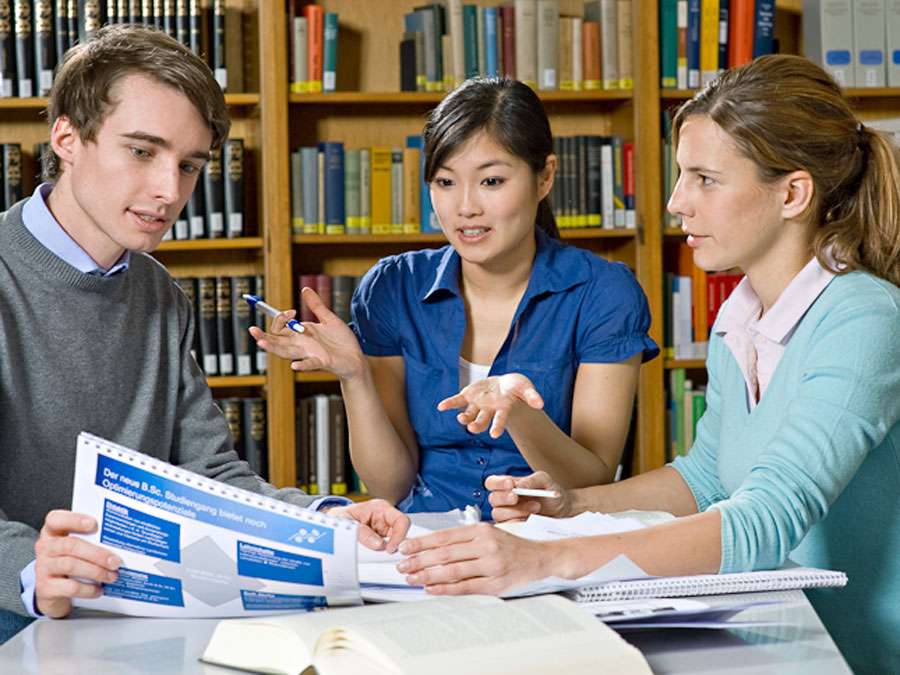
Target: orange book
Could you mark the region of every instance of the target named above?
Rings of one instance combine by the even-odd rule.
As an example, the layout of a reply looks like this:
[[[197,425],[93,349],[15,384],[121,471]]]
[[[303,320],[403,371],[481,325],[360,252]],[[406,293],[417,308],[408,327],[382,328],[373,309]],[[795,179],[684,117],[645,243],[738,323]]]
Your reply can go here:
[[[582,24],[583,75],[584,79],[583,88],[587,90],[592,89],[602,89],[601,62],[601,38],[600,23],[585,21]]]
[[[307,66],[308,70],[308,92],[313,93],[320,93],[322,89],[323,70],[324,8],[318,5],[305,5],[303,9],[303,16],[307,18],[308,52]]]
[[[693,257],[693,250],[685,242],[678,246],[678,275],[691,277],[693,342],[707,342],[709,330],[708,317],[708,299],[707,276],[706,272],[694,264]]]
[[[753,37],[755,4],[754,0],[731,0],[729,20],[729,32],[728,65],[730,69],[750,62],[753,57]]]

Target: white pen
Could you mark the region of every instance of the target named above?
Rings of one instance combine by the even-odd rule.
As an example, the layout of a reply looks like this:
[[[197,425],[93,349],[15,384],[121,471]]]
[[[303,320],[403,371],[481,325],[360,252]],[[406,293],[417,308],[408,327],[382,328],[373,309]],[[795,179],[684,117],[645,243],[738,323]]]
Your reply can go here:
[[[283,312],[269,305],[256,296],[248,294],[242,294],[243,299],[253,308],[264,313],[273,319]],[[298,333],[304,333],[304,326],[299,322],[293,319],[287,322],[287,326]]]
[[[560,496],[559,491],[540,489],[518,488],[513,488],[512,492],[520,496],[550,498],[555,498]]]

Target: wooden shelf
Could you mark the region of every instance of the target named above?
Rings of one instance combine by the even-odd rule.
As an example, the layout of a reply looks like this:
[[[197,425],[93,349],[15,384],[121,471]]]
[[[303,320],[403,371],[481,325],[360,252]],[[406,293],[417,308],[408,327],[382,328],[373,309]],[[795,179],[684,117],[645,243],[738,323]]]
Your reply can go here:
[[[900,98],[900,87],[847,87],[844,91],[847,96],[851,98],[863,99],[876,98]],[[660,97],[665,100],[687,100],[694,96],[698,90],[690,89],[660,89]]]
[[[323,371],[312,371],[310,372],[295,372],[295,382],[300,383],[312,383],[339,382],[339,378],[331,373]]]
[[[663,365],[665,370],[670,370],[678,368],[691,369],[705,369],[706,363],[704,359],[682,359],[678,360],[674,359],[666,359]]]
[[[261,249],[263,245],[263,237],[243,237],[230,239],[226,238],[164,241],[157,247],[156,251],[189,251],[249,249]]]
[[[416,233],[414,234],[370,235],[292,235],[291,240],[292,244],[311,245],[332,245],[336,244],[357,245],[410,243],[414,244],[425,243],[446,243],[446,239],[442,233]],[[559,230],[563,240],[574,239],[621,238],[627,239],[635,237],[637,231],[633,229],[572,228]]]
[[[214,376],[206,378],[210,388],[227,388],[250,387],[263,387],[266,383],[266,375],[251,375],[249,376]]]
[[[0,109],[37,110],[42,110],[47,107],[49,100],[47,97],[34,97],[26,98],[11,97],[7,98],[0,98]],[[235,93],[235,94],[225,94],[226,104],[230,106],[241,106],[258,105],[260,102],[260,93]]]
[[[310,105],[399,104],[437,104],[445,96],[445,92],[428,93],[424,92],[345,92],[339,91],[334,93],[306,94],[289,93],[288,100],[290,104]],[[565,91],[537,91],[540,99],[545,102],[604,101],[627,101],[633,98],[632,90],[599,90]]]

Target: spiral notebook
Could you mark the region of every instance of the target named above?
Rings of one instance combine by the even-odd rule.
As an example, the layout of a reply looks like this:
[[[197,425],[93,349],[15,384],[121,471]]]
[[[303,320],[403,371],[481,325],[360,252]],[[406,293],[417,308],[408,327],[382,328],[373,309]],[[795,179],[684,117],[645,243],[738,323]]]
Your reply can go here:
[[[583,605],[599,601],[710,595],[765,591],[773,591],[833,587],[842,587],[848,582],[845,572],[799,566],[739,573],[710,574],[670,577],[658,577],[610,582],[582,587],[566,592],[570,598]]]

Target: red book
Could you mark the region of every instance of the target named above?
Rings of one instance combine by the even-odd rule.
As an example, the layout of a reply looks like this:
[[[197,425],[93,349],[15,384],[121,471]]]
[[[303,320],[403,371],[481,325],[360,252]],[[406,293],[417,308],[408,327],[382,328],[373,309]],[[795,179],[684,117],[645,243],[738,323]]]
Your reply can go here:
[[[308,89],[310,93],[320,93],[322,89],[323,69],[324,7],[316,5],[305,5],[303,9],[303,16],[307,18],[308,36]]]
[[[321,274],[315,275],[315,283],[314,288],[324,304],[328,309],[332,309],[332,280],[329,275]]]
[[[750,62],[753,57],[753,35],[755,16],[755,0],[731,0],[729,20],[728,53],[728,65],[730,69]]]
[[[503,74],[512,79],[516,79],[516,56],[515,33],[515,7],[512,4],[499,6],[501,15],[502,27],[501,43],[502,47]]]
[[[584,89],[602,89],[601,58],[601,32],[600,23],[584,21],[582,25],[582,40]]]

